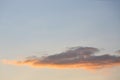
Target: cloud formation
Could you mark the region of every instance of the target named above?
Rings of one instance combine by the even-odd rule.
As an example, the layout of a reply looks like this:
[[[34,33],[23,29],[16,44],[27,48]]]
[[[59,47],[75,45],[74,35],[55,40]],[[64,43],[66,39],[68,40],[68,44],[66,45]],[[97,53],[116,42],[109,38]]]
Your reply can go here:
[[[120,50],[119,50],[115,52],[118,54],[120,54]]]
[[[120,66],[120,56],[111,55],[107,54],[96,56],[98,55],[94,55],[96,54],[100,51],[99,49],[92,47],[73,47],[66,51],[61,53],[47,56],[41,57],[37,57],[35,56],[27,57],[25,60],[21,61],[12,60],[14,61],[5,60],[3,62],[7,64],[21,65],[25,65],[35,67],[41,68],[41,67],[45,68],[43,67],[54,68],[78,68],[93,69],[98,69],[111,67],[116,66]]]

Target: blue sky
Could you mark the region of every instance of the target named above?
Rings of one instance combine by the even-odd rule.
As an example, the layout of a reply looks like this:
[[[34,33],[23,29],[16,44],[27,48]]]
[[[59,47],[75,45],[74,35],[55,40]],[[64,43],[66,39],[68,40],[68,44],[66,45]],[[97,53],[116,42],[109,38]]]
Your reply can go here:
[[[0,3],[0,52],[1,56],[0,59],[15,59],[22,56],[27,57],[25,56],[36,55],[40,56],[42,55],[49,54],[53,54],[64,51],[66,49],[70,47],[79,46],[89,46],[96,47],[101,49],[105,49],[104,53],[111,53],[115,51],[120,49],[120,42],[119,44],[120,38],[120,9],[119,11],[120,5],[120,1],[118,0],[1,0]],[[2,73],[3,77],[4,78],[0,80],[6,79],[7,80],[4,73]],[[16,71],[20,68],[15,68]],[[11,77],[9,77],[13,80],[16,80]],[[56,80],[56,78],[53,78],[53,80]],[[91,80],[95,80],[92,77]],[[84,72],[83,70],[79,73]],[[39,77],[35,80],[40,79]],[[4,66],[5,65],[1,64],[0,65]],[[4,70],[7,68],[2,68]],[[47,78],[43,80],[48,80]],[[82,79],[87,80],[87,78]],[[58,74],[59,72],[60,71],[56,72]],[[28,72],[29,70],[25,71]],[[24,80],[24,77],[23,79],[20,80]],[[8,68],[9,66],[6,67]]]

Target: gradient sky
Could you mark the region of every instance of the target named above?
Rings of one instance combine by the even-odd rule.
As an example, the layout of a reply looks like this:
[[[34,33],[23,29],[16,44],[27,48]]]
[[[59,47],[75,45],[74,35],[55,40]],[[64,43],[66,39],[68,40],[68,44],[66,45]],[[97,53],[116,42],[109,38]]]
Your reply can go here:
[[[120,50],[120,1],[118,0],[0,0],[0,51],[1,57],[0,55],[0,60],[5,59],[13,59],[11,60],[25,58],[26,56],[30,56],[34,55],[38,56],[45,55],[49,55],[59,53],[71,47],[78,46],[85,46],[96,47],[102,50],[101,54],[107,53],[111,54],[117,50]],[[1,74],[0,80],[55,80],[120,80],[120,67],[117,66],[112,68],[94,71],[79,69],[60,69],[38,68],[33,68],[27,67],[25,66],[21,67],[0,63],[0,76]]]

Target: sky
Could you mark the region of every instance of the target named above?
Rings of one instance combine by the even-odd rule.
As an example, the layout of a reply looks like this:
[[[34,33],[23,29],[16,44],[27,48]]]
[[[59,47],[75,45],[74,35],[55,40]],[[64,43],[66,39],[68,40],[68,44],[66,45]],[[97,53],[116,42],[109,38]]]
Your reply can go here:
[[[41,80],[39,79],[48,80],[120,80],[120,42],[119,44],[120,38],[120,8],[120,0],[0,0],[0,58],[0,76],[1,74],[0,80]]]

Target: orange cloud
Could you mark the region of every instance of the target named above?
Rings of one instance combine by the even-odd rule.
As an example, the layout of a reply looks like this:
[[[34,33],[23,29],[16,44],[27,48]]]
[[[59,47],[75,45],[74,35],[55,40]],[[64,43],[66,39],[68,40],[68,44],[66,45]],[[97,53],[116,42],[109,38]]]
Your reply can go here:
[[[116,66],[120,66],[120,58],[119,56],[109,55],[108,54],[99,56],[95,56],[94,53],[95,55],[98,51],[99,53],[99,49],[91,47],[73,47],[75,48],[71,48],[71,49],[61,53],[53,55],[51,55],[43,57],[38,57],[34,56],[26,58],[27,59],[22,61],[10,60],[3,60],[2,62],[6,64],[10,64],[20,66],[28,66],[40,68],[57,68],[61,69],[66,68],[77,68],[92,69],[98,69],[111,67]]]

